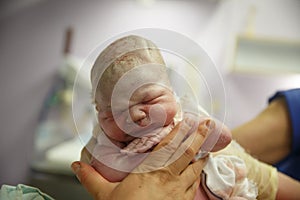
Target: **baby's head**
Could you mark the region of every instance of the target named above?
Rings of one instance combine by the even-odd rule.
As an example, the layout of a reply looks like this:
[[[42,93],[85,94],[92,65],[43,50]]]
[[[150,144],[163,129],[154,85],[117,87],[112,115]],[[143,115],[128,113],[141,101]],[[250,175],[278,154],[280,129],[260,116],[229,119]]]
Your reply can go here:
[[[93,96],[98,114],[98,120],[101,127],[110,139],[120,142],[128,142],[132,140],[139,134],[149,128],[156,126],[166,126],[172,123],[173,119],[177,112],[177,104],[172,90],[171,89],[163,58],[159,50],[154,43],[142,37],[131,35],[117,40],[104,49],[97,59],[92,69],[91,74]],[[163,119],[164,123],[160,123]]]

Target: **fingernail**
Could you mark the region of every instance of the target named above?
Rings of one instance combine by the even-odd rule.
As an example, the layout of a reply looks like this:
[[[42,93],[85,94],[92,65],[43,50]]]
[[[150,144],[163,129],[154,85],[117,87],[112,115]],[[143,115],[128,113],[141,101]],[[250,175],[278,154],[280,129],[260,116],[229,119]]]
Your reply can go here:
[[[208,128],[210,130],[214,128],[215,127],[215,123],[212,119],[208,119],[210,120],[207,120],[205,124],[206,128]]]
[[[78,173],[81,167],[80,162],[76,161],[77,162],[72,163],[71,167],[73,172],[77,177],[80,182],[80,176],[79,178]]]
[[[204,123],[200,123],[202,124],[199,126],[198,125],[198,130],[201,135],[205,138],[208,137],[209,134],[211,129],[213,129],[214,124],[213,120],[209,119],[205,119]]]

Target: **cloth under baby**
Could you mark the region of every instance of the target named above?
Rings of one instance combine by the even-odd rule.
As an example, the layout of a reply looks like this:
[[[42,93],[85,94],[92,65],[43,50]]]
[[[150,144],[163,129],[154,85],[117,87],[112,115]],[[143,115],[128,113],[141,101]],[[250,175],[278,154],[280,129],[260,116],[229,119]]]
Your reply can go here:
[[[46,194],[42,192],[37,188],[30,186],[22,184],[18,184],[17,186],[6,185],[2,185],[0,191],[0,199],[3,200],[13,200],[11,199],[18,200],[54,200],[53,198]]]
[[[244,161],[238,157],[233,155],[209,155],[209,159],[203,169],[201,176],[201,183],[203,188],[210,200],[219,199],[252,199],[256,199],[258,193],[257,188],[255,183],[247,179],[247,169]],[[235,143],[235,141],[232,142]]]
[[[256,199],[257,195],[257,188],[254,182],[247,179],[247,169],[243,160],[236,156],[232,155],[226,155],[210,153],[207,163],[203,170],[201,177],[201,190],[204,190],[209,199],[234,199],[236,196],[239,199]],[[93,131],[93,137],[95,145],[93,149],[93,156],[91,162],[90,162],[93,167],[106,178],[111,181],[119,181],[126,177],[129,173],[145,159],[148,154],[146,153],[134,153],[130,154],[122,152],[120,148],[111,142],[110,140],[101,129],[99,125],[96,125]],[[105,172],[105,170],[110,168],[120,172],[120,173]],[[170,129],[166,132],[169,133]]]

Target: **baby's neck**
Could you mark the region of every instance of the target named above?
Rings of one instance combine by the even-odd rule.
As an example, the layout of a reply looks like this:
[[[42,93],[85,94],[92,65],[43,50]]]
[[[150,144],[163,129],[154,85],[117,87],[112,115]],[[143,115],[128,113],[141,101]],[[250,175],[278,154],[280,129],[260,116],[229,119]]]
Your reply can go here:
[[[104,132],[104,133],[111,142],[115,145],[122,149],[128,145],[131,141],[127,142],[124,142],[118,141],[114,139],[113,139],[110,137]]]

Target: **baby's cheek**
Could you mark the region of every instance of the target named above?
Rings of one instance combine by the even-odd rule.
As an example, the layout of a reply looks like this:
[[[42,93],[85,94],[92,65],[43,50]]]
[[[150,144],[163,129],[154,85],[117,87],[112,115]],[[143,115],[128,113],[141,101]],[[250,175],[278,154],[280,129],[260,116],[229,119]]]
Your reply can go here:
[[[119,127],[114,121],[115,120],[109,119],[111,120],[101,120],[99,121],[100,125],[100,127],[104,130],[105,134],[109,136],[111,138],[118,141],[122,141],[124,140],[124,136],[123,132]]]
[[[176,116],[177,112],[177,108],[176,106],[178,105],[174,104],[176,105],[167,106],[165,110],[166,112],[166,120],[165,125],[168,125],[174,121],[174,117]]]

